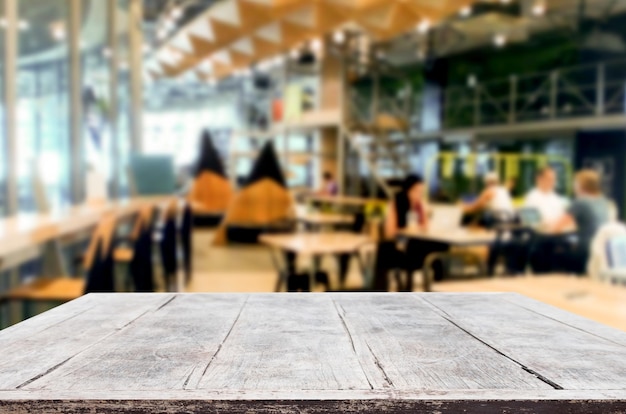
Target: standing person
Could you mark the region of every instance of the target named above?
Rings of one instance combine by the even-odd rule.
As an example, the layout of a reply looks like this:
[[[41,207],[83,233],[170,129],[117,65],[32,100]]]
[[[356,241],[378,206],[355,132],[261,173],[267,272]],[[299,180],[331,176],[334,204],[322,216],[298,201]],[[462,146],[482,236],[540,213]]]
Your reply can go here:
[[[488,172],[484,178],[485,188],[475,202],[463,204],[463,208],[464,216],[462,225],[466,225],[473,221],[483,222],[486,213],[497,213],[501,212],[513,214],[514,210],[513,202],[509,191],[507,187],[501,184],[498,174],[495,172]]]
[[[548,227],[553,225],[566,213],[566,200],[556,193],[557,176],[555,171],[550,167],[544,167],[539,170],[536,175],[536,179],[535,188],[526,195],[523,207],[537,210],[541,218],[541,224]]]
[[[577,241],[566,254],[566,261],[569,271],[578,274],[585,274],[587,265],[590,255],[592,241],[600,227],[609,222],[611,215],[611,202],[602,194],[601,178],[599,174],[592,170],[582,170],[576,174],[574,185],[576,197],[566,213],[557,220],[552,230],[557,233],[576,227]]]

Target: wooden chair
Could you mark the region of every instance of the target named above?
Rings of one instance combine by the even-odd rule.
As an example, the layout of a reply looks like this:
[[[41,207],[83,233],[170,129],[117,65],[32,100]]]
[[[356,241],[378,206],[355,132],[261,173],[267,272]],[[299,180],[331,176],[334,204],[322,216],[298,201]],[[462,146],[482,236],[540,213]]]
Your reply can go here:
[[[54,278],[39,278],[10,290],[3,295],[1,299],[6,302],[39,303],[49,303],[55,305],[73,300],[87,293],[98,292],[112,292],[114,287],[113,278],[113,258],[112,249],[114,233],[116,228],[116,219],[114,215],[108,215],[103,218],[95,229],[83,260],[84,278],[62,276]]]
[[[172,291],[177,291],[178,257],[178,230],[177,226],[178,208],[178,200],[172,200],[167,206],[164,211],[159,226],[159,232],[157,237],[163,272],[167,290]]]
[[[186,202],[181,211],[182,215],[180,222],[179,235],[180,239],[183,267],[185,274],[185,281],[188,285],[192,278],[192,272],[193,262],[192,258],[193,254],[192,227],[193,229],[194,216],[191,204]]]
[[[129,267],[130,278],[132,279],[133,289],[136,292],[154,292],[154,278],[153,255],[153,238],[154,210],[152,206],[147,205],[142,208],[137,216],[129,238],[133,247],[117,247],[114,252],[114,258],[117,263],[126,263]]]

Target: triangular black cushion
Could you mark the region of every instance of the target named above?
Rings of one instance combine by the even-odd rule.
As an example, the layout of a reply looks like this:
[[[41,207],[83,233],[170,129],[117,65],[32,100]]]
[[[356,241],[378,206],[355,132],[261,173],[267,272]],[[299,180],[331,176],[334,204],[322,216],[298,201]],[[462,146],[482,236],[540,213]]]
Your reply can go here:
[[[283,187],[286,187],[286,182],[281,168],[272,142],[268,141],[264,146],[253,168],[251,173],[246,181],[245,186],[249,186],[257,182],[268,178],[273,180]]]
[[[213,143],[211,135],[208,130],[204,130],[202,134],[200,146],[200,155],[194,173],[197,178],[202,172],[212,172],[225,178],[226,176],[225,170],[221,159]]]

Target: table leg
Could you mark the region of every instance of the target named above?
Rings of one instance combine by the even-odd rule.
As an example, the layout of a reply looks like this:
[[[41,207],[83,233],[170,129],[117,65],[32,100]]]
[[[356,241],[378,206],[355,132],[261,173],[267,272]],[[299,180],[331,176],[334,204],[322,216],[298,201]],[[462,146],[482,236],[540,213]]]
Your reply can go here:
[[[281,268],[280,262],[280,258],[276,254],[275,249],[270,248],[270,255],[273,265],[276,270],[278,275],[277,280],[275,287],[275,292],[280,292],[282,288],[283,284],[287,283],[286,277],[287,273],[287,267]]]

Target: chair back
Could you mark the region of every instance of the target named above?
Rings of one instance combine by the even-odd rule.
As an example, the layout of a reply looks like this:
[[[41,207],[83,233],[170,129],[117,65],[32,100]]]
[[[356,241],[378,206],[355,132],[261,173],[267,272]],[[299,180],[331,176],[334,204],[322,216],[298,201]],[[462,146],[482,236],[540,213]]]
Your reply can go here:
[[[615,236],[611,238],[607,241],[607,262],[609,269],[616,270],[626,270],[626,234],[620,234],[622,235]]]
[[[193,248],[192,239],[193,217],[193,213],[191,205],[187,202],[186,202],[182,210],[182,216],[180,222],[180,230],[179,228],[181,248],[183,259],[183,264],[185,275],[186,284],[190,282],[192,277],[192,256]]]
[[[603,278],[605,273],[610,270],[626,268],[626,261],[623,256],[626,251],[626,247],[624,239],[626,236],[626,225],[619,223],[608,223],[601,227],[592,241],[589,262],[587,268],[590,277],[598,279]]]
[[[360,211],[361,212],[357,212],[354,216],[354,221],[352,225],[352,231],[359,234],[363,232],[364,227],[366,221],[364,212]]]
[[[159,248],[163,267],[166,279],[170,284],[175,278],[178,270],[177,255],[177,222],[178,200],[173,200],[166,208],[163,214],[160,230]]]
[[[154,292],[154,284],[153,249],[154,208],[149,205],[145,205],[140,211],[136,219],[134,227],[131,236],[133,243],[133,257],[130,264],[130,271],[134,286],[135,292]]]
[[[113,240],[117,224],[116,217],[112,214],[104,216],[97,226],[93,234],[84,258],[83,267],[86,273],[86,278],[85,293],[104,292],[114,292],[114,278],[113,271],[114,267],[113,254]]]

